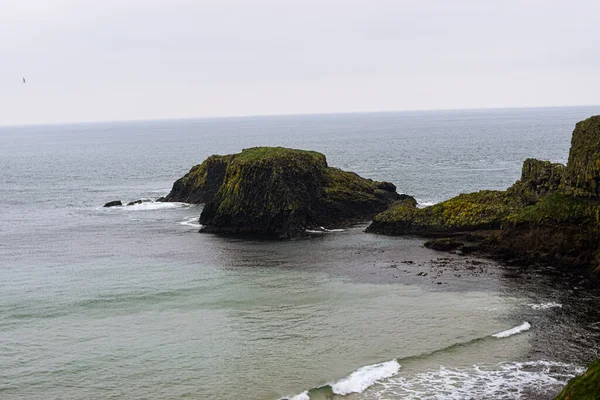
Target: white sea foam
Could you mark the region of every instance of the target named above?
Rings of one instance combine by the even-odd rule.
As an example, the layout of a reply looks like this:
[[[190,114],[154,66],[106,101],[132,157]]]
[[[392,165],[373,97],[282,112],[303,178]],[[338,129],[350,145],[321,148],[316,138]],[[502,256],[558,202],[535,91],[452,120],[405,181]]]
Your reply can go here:
[[[289,398],[286,398],[286,400],[310,400],[310,398],[308,394],[308,390]]]
[[[400,368],[400,364],[395,360],[367,366],[359,368],[348,376],[331,385],[334,394],[345,395],[352,393],[360,393],[378,381],[396,375]]]
[[[417,200],[417,206],[418,208],[422,208],[430,206],[437,204],[437,202],[431,201],[425,201]]]
[[[514,400],[527,398],[530,393],[544,394],[554,392],[565,384],[567,380],[583,372],[583,368],[569,364],[545,361],[532,361],[530,362],[512,362],[496,364],[475,365],[471,367],[461,368],[452,368],[440,367],[439,371],[426,372],[410,377],[400,375],[383,381],[369,393],[369,398],[400,398],[408,400],[443,400],[484,399],[507,399]]]
[[[305,232],[310,233],[325,233],[342,232],[345,230],[343,229],[328,229],[320,226],[318,230],[312,230],[306,229]]]
[[[546,302],[548,303],[531,304],[533,303],[527,304],[527,305],[533,309],[536,310],[541,310],[553,308],[563,308],[562,304],[555,302]]]
[[[148,211],[169,209],[182,208],[186,208],[192,206],[188,203],[170,202],[162,202],[149,201],[138,204],[117,206],[108,208],[100,207],[96,208],[100,210],[117,211]]]
[[[520,325],[512,328],[492,335],[491,336],[498,338],[505,338],[526,331],[528,331],[531,327],[530,323],[526,322],[524,322]]]
[[[180,225],[190,226],[192,227],[199,228],[203,226],[199,223],[199,216],[197,215],[193,216],[190,216],[185,218],[184,221],[179,222]]]

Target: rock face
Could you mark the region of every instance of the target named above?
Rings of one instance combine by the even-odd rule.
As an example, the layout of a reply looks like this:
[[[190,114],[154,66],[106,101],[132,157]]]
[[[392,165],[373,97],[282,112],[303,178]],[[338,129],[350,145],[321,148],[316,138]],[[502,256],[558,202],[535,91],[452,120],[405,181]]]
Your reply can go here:
[[[600,360],[597,360],[590,365],[585,373],[581,376],[576,377],[570,380],[566,386],[557,397],[556,400],[595,400],[600,399]]]
[[[338,227],[370,218],[376,213],[385,210],[393,201],[410,197],[397,195],[395,186],[388,182],[376,182],[336,168],[329,167],[323,154],[315,152],[275,147],[257,147],[244,150],[238,154],[223,156],[211,156],[200,165],[192,168],[188,174],[176,182],[166,200],[205,203],[200,219],[204,232],[221,233],[240,233],[263,234],[279,237],[289,237],[311,228],[317,228],[321,226]]]
[[[213,155],[205,160],[202,164],[194,166],[187,174],[175,182],[172,189],[168,195],[156,201],[173,202],[182,202],[196,204],[206,203],[217,193],[223,181],[227,167],[233,158],[232,155],[221,156],[219,155]]]
[[[600,116],[594,116],[576,124],[573,134],[566,172],[564,179],[564,188],[567,193],[574,196],[598,198],[600,195]]]
[[[562,165],[528,158],[524,163],[521,179],[505,191],[484,191],[461,195],[441,203],[421,209],[405,203],[396,203],[384,212],[377,215],[367,230],[371,232],[395,235],[414,234],[429,237],[455,237],[476,243],[468,246],[470,251],[475,249],[502,259],[526,263],[538,262],[574,266],[591,266],[600,269],[600,206],[600,117],[593,117],[577,124],[573,136],[569,162],[566,168]]]

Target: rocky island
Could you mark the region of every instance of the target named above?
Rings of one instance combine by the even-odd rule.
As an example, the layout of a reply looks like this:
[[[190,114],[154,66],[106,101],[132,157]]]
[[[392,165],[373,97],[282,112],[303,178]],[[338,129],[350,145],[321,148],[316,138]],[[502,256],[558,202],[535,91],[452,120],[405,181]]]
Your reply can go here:
[[[354,173],[328,166],[325,155],[317,152],[275,147],[256,147],[243,150],[240,154],[214,155],[208,158],[201,164],[193,167],[186,175],[175,182],[171,191],[163,200],[205,204],[200,217],[203,232],[259,234],[283,238],[301,234],[307,229],[334,228],[343,227],[357,222],[370,220],[375,214],[384,211],[395,201],[402,201],[416,205],[416,201],[412,197],[396,193],[396,187],[388,182],[379,182],[363,178]]]

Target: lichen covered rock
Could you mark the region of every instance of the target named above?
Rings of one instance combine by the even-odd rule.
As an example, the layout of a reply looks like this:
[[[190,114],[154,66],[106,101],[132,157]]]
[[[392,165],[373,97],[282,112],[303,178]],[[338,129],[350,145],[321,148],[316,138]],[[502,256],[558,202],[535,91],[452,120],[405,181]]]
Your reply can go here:
[[[508,189],[509,195],[520,197],[524,205],[533,204],[538,201],[541,197],[558,190],[563,178],[565,167],[563,164],[529,158],[525,160],[522,169],[521,179]]]
[[[575,130],[573,132],[571,144],[564,182],[564,188],[565,192],[571,195],[579,197],[600,197],[600,116],[594,116],[576,124]]]
[[[201,204],[210,200],[219,189],[223,181],[227,167],[233,156],[231,155],[213,155],[208,158],[201,164],[192,167],[187,174],[175,182],[172,189],[168,195],[158,200],[168,202],[182,202],[194,204]]]
[[[257,147],[244,150],[240,153],[226,156],[212,156],[175,183],[172,192],[166,197],[167,201],[181,201],[205,203],[200,219],[202,231],[216,233],[242,233],[263,234],[281,237],[288,237],[306,230],[322,226],[337,227],[367,219],[384,210],[394,201],[403,198],[396,193],[394,185],[388,182],[377,182],[360,177],[356,174],[328,166],[324,155],[317,152],[274,147]]]
[[[504,191],[481,191],[476,193],[462,194],[444,202],[423,208],[418,208],[414,205],[406,202],[399,202],[394,204],[386,211],[376,216],[366,231],[396,235],[407,234],[412,234],[428,236],[436,236],[485,229],[500,229],[503,219],[520,207],[519,202]]]

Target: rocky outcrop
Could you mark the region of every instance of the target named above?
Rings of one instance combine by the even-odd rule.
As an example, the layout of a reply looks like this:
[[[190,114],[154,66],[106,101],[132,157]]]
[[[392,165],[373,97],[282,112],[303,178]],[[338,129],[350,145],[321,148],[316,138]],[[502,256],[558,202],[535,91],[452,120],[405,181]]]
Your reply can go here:
[[[503,220],[519,207],[519,202],[505,192],[501,191],[482,191],[474,193],[463,194],[441,203],[426,208],[418,208],[413,204],[406,202],[398,202],[382,213],[376,215],[371,225],[367,228],[368,232],[382,233],[392,235],[412,234],[432,237],[450,234],[458,234],[476,230],[501,228]]]
[[[118,200],[114,200],[116,201],[111,201],[106,203],[103,207],[108,207],[123,206],[122,201]]]
[[[556,400],[596,400],[600,399],[600,359],[591,364],[583,375],[571,379],[566,386],[557,397]]]
[[[534,204],[542,197],[558,190],[561,184],[565,170],[565,165],[558,163],[552,163],[548,161],[542,161],[530,158],[525,160],[522,169],[521,179],[508,189],[508,195],[512,197],[519,197],[524,205]]]
[[[157,200],[167,202],[181,202],[195,204],[200,204],[208,202],[218,191],[224,179],[226,170],[233,157],[232,155],[220,156],[222,155],[213,155],[208,158],[201,164],[192,167],[187,174],[175,182],[172,189],[168,195]]]
[[[574,196],[596,198],[600,197],[600,116],[594,116],[576,124],[571,143],[568,162],[564,179],[563,187],[566,193]]]
[[[244,150],[240,153],[226,156],[212,156],[176,182],[165,200],[205,203],[200,219],[203,232],[264,234],[279,237],[288,237],[319,226],[339,227],[370,218],[375,214],[384,210],[394,201],[402,199],[413,199],[409,196],[397,194],[395,186],[388,182],[377,182],[360,177],[356,174],[328,166],[324,155],[316,152],[274,147],[257,147]]]
[[[477,250],[501,259],[525,263],[536,263],[598,267],[600,263],[600,193],[597,184],[600,180],[600,117],[593,117],[577,124],[573,136],[568,166],[528,158],[524,163],[521,179],[505,191],[484,191],[461,195],[441,203],[421,209],[408,204],[398,203],[376,216],[367,231],[394,235],[413,234],[429,237],[449,237],[466,242],[469,250]]]

